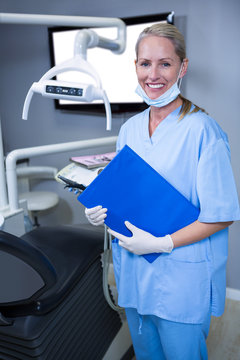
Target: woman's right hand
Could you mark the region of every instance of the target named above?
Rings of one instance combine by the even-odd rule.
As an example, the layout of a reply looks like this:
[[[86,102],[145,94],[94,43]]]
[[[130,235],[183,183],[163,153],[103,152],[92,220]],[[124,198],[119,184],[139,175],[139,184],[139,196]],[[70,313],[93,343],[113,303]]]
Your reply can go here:
[[[107,216],[106,211],[107,213],[107,209],[106,208],[102,208],[100,205],[92,208],[85,208],[85,213],[86,217],[91,224],[95,226],[98,226],[104,224],[104,220]]]

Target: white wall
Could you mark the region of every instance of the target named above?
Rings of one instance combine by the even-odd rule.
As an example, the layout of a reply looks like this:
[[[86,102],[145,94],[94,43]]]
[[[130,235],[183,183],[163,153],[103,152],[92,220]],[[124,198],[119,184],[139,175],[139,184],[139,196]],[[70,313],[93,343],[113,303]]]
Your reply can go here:
[[[188,56],[190,60],[189,72],[184,85],[185,93],[189,99],[206,109],[219,123],[228,134],[232,152],[232,163],[238,189],[240,192],[240,169],[238,165],[239,143],[239,87],[240,69],[239,65],[240,47],[239,35],[240,31],[240,0],[201,0],[143,0],[130,1],[126,0],[83,1],[43,0],[39,2],[34,2],[30,0],[22,0],[18,3],[14,0],[1,0],[0,12],[9,12],[51,14],[123,17],[156,13],[174,10],[176,15],[176,24],[186,37]],[[1,79],[0,96],[0,105],[5,148],[6,153],[16,148],[106,136],[116,135],[121,125],[130,114],[115,115],[113,121],[114,125],[111,133],[105,133],[105,117],[80,113],[66,113],[55,109],[52,101],[37,96],[32,100],[28,122],[21,121],[21,114],[23,102],[27,91],[31,84],[42,76],[50,66],[47,28],[42,26],[32,26],[0,25],[0,37],[1,45],[0,68]],[[50,189],[57,190],[61,198],[61,203],[57,210],[41,218],[42,224],[63,223],[77,223],[84,220],[83,212],[80,204],[73,197],[54,182],[47,184]],[[240,263],[238,259],[240,251],[239,235],[240,223],[235,223],[230,230],[229,255],[227,282],[229,287],[240,289]],[[43,159],[35,158],[33,163],[48,164],[61,168],[67,164],[69,156],[74,154],[66,154],[47,157]]]

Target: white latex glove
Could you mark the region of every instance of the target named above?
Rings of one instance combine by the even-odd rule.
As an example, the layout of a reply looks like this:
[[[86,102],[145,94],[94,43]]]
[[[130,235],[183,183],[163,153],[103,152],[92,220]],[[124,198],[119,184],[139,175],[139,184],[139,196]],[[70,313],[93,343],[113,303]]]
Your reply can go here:
[[[125,222],[126,227],[132,232],[132,237],[125,236],[121,234],[110,229],[108,229],[108,232],[119,240],[119,245],[131,252],[137,255],[140,255],[152,253],[170,253],[174,246],[171,236],[167,235],[163,237],[156,237],[145,231],[138,228],[126,220]]]
[[[106,208],[102,208],[102,206],[95,206],[97,207],[89,208],[85,208],[85,214],[88,220],[92,225],[96,226],[104,224],[104,220],[107,216],[106,211],[107,213],[107,209]]]

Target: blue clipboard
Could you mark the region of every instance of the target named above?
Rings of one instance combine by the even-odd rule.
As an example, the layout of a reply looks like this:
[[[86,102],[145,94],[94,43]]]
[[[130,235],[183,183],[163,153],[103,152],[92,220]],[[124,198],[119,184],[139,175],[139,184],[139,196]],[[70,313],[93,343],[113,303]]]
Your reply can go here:
[[[132,236],[132,234],[126,227],[124,223],[127,220],[136,226],[156,236],[164,236],[172,233],[188,225],[196,220],[199,215],[199,209],[197,208],[127,145],[125,146],[104,169],[82,193],[78,196],[78,200],[86,207],[89,208],[100,205],[108,209],[105,222],[108,227],[127,236]],[[162,254],[158,253],[142,255],[151,263]]]

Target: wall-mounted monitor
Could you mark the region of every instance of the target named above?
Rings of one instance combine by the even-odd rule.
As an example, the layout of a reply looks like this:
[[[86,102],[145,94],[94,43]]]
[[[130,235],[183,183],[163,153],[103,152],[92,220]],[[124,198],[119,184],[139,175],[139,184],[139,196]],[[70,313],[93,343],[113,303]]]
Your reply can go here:
[[[110,102],[112,112],[133,112],[143,110],[146,106],[135,92],[137,85],[137,79],[135,71],[135,46],[139,33],[146,27],[159,22],[164,22],[173,23],[174,19],[173,12],[142,16],[125,18],[121,19],[126,23],[127,29],[127,43],[125,52],[119,55],[113,53],[109,50],[98,48],[88,49],[87,54],[87,59],[96,70],[99,75]],[[51,61],[52,67],[74,56],[74,43],[75,35],[80,28],[53,27],[55,28],[49,28],[49,38]],[[100,102],[84,103],[61,100],[55,100],[55,104],[56,108],[64,110],[75,110],[87,112],[104,111],[104,105]],[[60,80],[93,83],[92,78],[85,74],[78,72],[67,72],[58,75],[56,79]],[[117,28],[91,28],[102,36],[112,39],[117,37]]]

